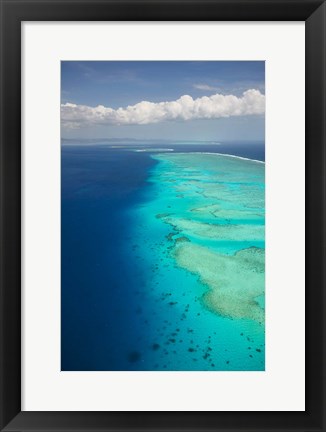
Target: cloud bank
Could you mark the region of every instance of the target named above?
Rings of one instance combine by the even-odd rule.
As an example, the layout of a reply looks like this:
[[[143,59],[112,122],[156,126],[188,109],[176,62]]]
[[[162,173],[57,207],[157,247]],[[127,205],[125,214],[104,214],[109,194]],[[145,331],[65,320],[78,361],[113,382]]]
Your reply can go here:
[[[155,103],[147,101],[143,101],[131,106],[115,109],[101,105],[94,107],[66,103],[61,105],[61,118],[62,126],[66,128],[78,128],[83,126],[100,125],[143,125],[167,121],[185,121],[197,119],[214,119],[226,117],[263,114],[265,111],[265,96],[258,90],[250,89],[244,92],[242,96],[216,94],[195,99],[188,95],[184,95],[174,101],[163,102]]]

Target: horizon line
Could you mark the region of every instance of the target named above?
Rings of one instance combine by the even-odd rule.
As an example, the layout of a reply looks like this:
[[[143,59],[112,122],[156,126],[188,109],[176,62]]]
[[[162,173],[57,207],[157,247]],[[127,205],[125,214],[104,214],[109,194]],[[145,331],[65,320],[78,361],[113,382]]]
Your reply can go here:
[[[177,139],[143,138],[127,138],[129,137],[121,138],[108,138],[104,137],[98,138],[69,138],[61,137],[60,140],[63,141],[115,141],[126,142],[124,141],[141,142],[147,141],[154,142],[186,142],[218,143],[237,142],[244,142],[250,143],[258,142],[260,143],[265,142],[265,138],[259,139],[229,139],[231,140],[225,139],[220,140],[218,139],[196,140],[197,139]]]

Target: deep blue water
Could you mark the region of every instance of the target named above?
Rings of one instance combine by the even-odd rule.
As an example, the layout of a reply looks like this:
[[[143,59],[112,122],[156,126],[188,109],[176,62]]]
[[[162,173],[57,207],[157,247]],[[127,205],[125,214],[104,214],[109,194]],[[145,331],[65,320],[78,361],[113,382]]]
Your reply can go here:
[[[139,294],[146,283],[146,275],[133,258],[137,245],[133,245],[130,215],[130,210],[135,206],[146,205],[146,200],[150,199],[152,185],[147,182],[150,171],[157,162],[151,158],[149,152],[136,152],[123,148],[112,148],[108,146],[62,146],[62,155],[61,250],[61,368],[67,371],[94,370],[149,370],[146,361],[146,350],[153,351],[157,349],[147,317],[150,311],[155,307],[154,303],[140,301]],[[264,160],[264,146],[258,145],[229,144],[216,146],[208,145],[182,145],[174,146],[169,144],[165,146],[183,152],[192,151],[227,153],[254,159]],[[143,148],[138,145],[131,148]]]

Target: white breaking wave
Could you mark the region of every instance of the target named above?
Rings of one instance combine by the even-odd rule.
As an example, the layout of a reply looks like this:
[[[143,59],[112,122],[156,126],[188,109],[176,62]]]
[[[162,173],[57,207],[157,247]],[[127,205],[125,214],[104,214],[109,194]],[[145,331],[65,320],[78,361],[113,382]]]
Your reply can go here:
[[[207,154],[212,155],[225,156],[239,159],[246,160],[259,163],[265,164],[265,161],[262,161],[248,158],[235,155],[221,153],[205,152],[191,152],[191,154]],[[186,154],[190,154],[190,152],[188,153],[183,153]]]

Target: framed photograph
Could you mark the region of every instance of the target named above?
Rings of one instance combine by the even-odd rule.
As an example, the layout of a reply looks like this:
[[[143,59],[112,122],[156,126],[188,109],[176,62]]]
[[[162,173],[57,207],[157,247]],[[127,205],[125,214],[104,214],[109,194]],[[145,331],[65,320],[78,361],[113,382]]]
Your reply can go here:
[[[1,396],[1,431],[68,431],[257,430],[325,431],[325,190],[325,2],[309,0],[274,1],[93,1],[89,0],[19,1],[1,1]]]

